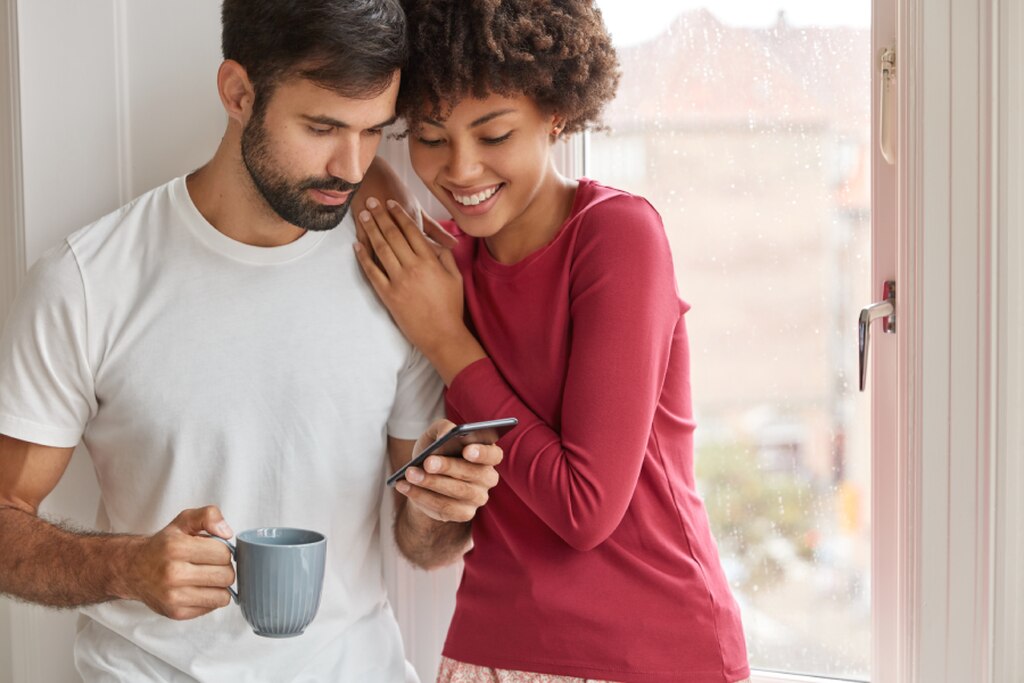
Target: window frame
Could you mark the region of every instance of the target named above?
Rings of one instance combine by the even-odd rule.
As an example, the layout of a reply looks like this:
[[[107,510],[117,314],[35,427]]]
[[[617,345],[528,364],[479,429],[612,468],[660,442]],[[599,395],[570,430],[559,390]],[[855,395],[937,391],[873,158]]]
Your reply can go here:
[[[995,476],[996,483],[994,608],[993,681],[1010,681],[1024,674],[1024,508],[1019,493],[1024,490],[1024,427],[1018,417],[1024,414],[1024,314],[1024,237],[1020,229],[1024,222],[1024,195],[1018,191],[1024,181],[1024,9],[1019,2],[1004,2],[998,6],[997,73],[999,99],[997,149],[1000,150],[997,169],[998,204],[996,208],[999,226],[998,247],[998,305],[996,317],[999,323],[997,358],[999,383],[997,397],[997,436]]]

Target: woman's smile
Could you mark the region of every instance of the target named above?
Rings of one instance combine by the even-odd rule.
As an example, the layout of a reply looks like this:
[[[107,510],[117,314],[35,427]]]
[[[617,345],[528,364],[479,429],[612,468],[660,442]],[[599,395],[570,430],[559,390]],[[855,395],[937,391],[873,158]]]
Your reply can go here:
[[[458,190],[446,188],[456,207],[462,212],[468,215],[480,215],[487,212],[498,200],[501,190],[505,187],[505,183],[500,183],[480,189]]]

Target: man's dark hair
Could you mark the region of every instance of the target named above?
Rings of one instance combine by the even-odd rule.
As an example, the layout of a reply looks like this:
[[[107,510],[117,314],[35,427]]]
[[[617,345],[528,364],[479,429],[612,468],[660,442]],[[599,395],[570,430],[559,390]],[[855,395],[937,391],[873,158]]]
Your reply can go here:
[[[389,86],[396,71],[405,66],[407,47],[405,16],[399,0],[224,0],[222,6],[222,50],[224,58],[236,61],[245,68],[256,92],[257,101],[265,101],[283,78],[302,77],[346,97],[369,98],[378,95]]]

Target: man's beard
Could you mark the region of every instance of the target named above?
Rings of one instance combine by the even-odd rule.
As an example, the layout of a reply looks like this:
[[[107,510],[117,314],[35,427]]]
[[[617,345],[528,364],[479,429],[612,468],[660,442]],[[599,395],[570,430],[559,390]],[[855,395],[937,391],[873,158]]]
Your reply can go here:
[[[337,226],[345,216],[359,186],[335,177],[309,178],[299,182],[292,182],[274,165],[262,112],[256,112],[243,131],[241,142],[242,159],[256,188],[271,209],[285,221],[305,230],[320,231],[329,230]],[[349,197],[342,205],[325,205],[312,200],[307,193],[311,189],[343,192],[352,191]]]

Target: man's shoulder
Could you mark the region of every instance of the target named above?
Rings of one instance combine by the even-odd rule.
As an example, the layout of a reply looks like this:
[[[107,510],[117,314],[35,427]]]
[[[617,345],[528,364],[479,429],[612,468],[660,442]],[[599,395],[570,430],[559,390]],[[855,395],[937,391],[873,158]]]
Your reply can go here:
[[[31,266],[20,289],[20,297],[27,302],[62,302],[77,306],[83,302],[85,280],[95,285],[112,279],[124,272],[124,264],[137,262],[141,239],[152,240],[152,237],[139,237],[159,214],[166,214],[166,208],[160,207],[170,201],[166,196],[169,183],[152,190],[76,231],[41,253]]]
[[[353,202],[352,208],[357,213],[362,210],[367,199],[373,197],[381,201],[392,199],[398,202],[415,219],[419,204],[406,185],[390,165],[380,157],[376,157],[371,164],[365,175],[358,192]]]
[[[150,239],[159,232],[154,224],[168,221],[174,212],[180,190],[181,178],[176,178],[146,192],[98,219],[74,231],[65,240],[78,259],[87,259],[100,252],[108,252],[119,245],[132,246],[140,239]]]
[[[19,296],[34,299],[49,300],[81,290],[81,276],[78,262],[67,240],[63,240],[38,256],[29,269],[24,282],[19,289]]]

